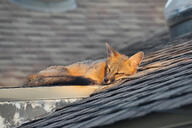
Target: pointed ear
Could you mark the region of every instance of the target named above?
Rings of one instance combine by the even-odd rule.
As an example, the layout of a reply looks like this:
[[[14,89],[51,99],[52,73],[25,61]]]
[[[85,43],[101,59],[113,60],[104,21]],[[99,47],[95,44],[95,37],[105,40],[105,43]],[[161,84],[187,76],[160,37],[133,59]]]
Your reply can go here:
[[[141,62],[144,56],[144,53],[143,52],[139,52],[129,58],[129,63],[130,61],[131,66],[137,68]]]
[[[112,48],[108,43],[106,43],[107,55],[108,57],[112,57],[117,56],[120,54]]]

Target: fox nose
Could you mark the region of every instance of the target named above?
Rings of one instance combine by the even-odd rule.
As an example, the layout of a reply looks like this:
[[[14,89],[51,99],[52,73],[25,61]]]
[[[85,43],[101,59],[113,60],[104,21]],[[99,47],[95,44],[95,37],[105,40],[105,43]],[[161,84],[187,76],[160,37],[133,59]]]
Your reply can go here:
[[[106,84],[110,84],[114,82],[115,81],[114,77],[113,79],[104,78],[104,83]]]
[[[108,82],[108,78],[104,78],[104,83],[107,83]]]

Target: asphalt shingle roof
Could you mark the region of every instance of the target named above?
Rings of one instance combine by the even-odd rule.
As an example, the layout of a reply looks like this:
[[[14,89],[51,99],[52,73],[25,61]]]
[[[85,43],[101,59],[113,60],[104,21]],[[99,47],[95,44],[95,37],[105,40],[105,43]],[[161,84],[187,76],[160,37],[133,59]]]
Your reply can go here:
[[[20,128],[45,128],[68,127],[79,128],[84,127],[86,128],[102,126],[114,123],[115,122],[126,119],[130,119],[138,117],[143,116],[152,112],[159,112],[171,109],[180,107],[185,105],[192,104],[192,64],[192,40],[188,41],[178,40],[170,46],[165,48],[158,51],[153,52],[146,55],[144,59],[141,67],[138,73],[133,77],[128,80],[124,83],[120,85],[95,94],[90,97],[68,105],[44,118],[39,119],[22,125]]]
[[[27,75],[38,71],[52,65],[63,65],[85,59],[90,57],[93,59],[95,55],[105,55],[105,49],[104,44],[106,41],[110,43],[117,49],[126,46],[127,40],[131,41],[135,37],[139,38],[145,35],[149,35],[154,32],[162,28],[165,28],[165,23],[163,15],[163,10],[166,0],[77,0],[77,9],[66,12],[50,13],[40,12],[26,9],[7,0],[1,0],[0,3],[0,74],[0,86],[20,86]]]

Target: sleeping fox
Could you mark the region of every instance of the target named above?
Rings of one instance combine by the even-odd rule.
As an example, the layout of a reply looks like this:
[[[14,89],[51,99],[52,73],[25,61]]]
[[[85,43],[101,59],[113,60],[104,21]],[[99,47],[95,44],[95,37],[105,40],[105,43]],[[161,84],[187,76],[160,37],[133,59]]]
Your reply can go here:
[[[144,54],[143,52],[139,52],[129,58],[128,56],[121,54],[113,49],[108,43],[106,43],[107,53],[107,59],[103,59],[94,61],[87,61],[75,63],[67,66],[52,66],[35,74],[33,74],[29,76],[27,81],[24,86],[38,86],[59,85],[96,85],[94,84],[101,85],[110,84],[116,81],[127,77],[127,76],[135,74],[137,70],[137,68],[142,60]]]

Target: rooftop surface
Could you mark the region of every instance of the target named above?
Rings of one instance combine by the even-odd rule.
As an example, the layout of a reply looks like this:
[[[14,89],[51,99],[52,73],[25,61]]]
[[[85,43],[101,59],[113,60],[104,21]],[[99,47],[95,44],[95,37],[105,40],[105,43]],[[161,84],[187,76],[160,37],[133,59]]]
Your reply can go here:
[[[163,10],[166,0],[93,0],[77,0],[77,9],[65,12],[51,13],[42,12],[26,9],[7,0],[0,0],[0,61],[0,86],[21,86],[26,76],[43,69],[51,65],[63,65],[86,59],[93,59],[96,57],[105,57],[105,42],[109,42],[114,48],[119,49],[123,48],[132,41],[136,37],[138,39],[144,36],[149,36],[160,29],[165,28],[165,23],[163,15]]]
[[[148,53],[145,57],[137,74],[131,77],[124,83],[101,92],[96,93],[89,97],[66,106],[58,110],[46,117],[24,124],[19,128],[45,128],[68,127],[79,128],[83,127],[87,128],[94,127],[99,127],[111,124],[126,119],[131,119],[139,117],[144,116],[153,112],[159,112],[181,107],[187,105],[192,104],[192,85],[191,87],[192,79],[192,42],[190,39],[192,35],[189,35],[185,38],[169,42],[168,41],[163,39],[167,34],[164,34],[165,36],[161,36],[161,35],[153,37],[154,41],[148,42],[147,40],[143,42],[143,45],[148,45],[152,44],[156,42],[155,40],[162,39],[164,40],[161,40],[165,47],[159,50]]]

